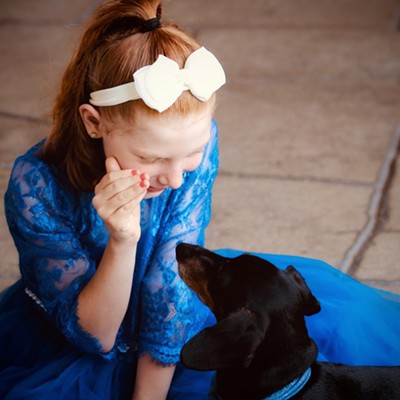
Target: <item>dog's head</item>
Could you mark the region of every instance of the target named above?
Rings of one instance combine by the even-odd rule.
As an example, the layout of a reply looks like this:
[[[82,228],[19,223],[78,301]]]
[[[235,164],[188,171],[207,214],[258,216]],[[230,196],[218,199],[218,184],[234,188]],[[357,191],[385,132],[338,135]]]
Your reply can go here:
[[[176,252],[180,276],[185,282],[213,312],[217,319],[217,324],[200,332],[183,347],[181,354],[182,363],[189,368],[200,370],[209,370],[236,367],[247,367],[252,363],[258,349],[262,346],[272,359],[271,349],[279,352],[279,340],[283,336],[297,334],[296,329],[306,335],[304,315],[312,315],[320,311],[319,303],[310,291],[301,275],[294,267],[290,266],[282,271],[264,259],[247,254],[234,258],[225,258],[199,246],[181,243],[177,247]]]

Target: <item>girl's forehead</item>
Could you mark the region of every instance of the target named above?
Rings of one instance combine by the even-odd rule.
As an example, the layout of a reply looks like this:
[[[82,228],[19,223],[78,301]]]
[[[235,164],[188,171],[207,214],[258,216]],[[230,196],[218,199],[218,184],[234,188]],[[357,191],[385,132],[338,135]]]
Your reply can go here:
[[[198,128],[201,129],[204,124],[209,124],[212,118],[214,109],[211,107],[206,107],[200,111],[185,114],[177,113],[162,113],[158,114],[152,113],[151,114],[140,109],[136,109],[132,118],[116,117],[110,120],[103,116],[101,117],[109,132],[118,131],[122,133],[129,133],[133,134],[138,133],[143,130],[156,131],[162,130],[162,128],[171,129],[177,131],[190,129],[194,131]]]
[[[151,155],[168,156],[188,154],[199,149],[207,144],[210,136],[210,128],[212,117],[211,112],[203,112],[184,115],[176,114],[152,117],[144,113],[135,115],[135,119],[131,121],[119,119],[114,121],[108,126],[109,136],[109,140],[114,141],[118,141],[118,145],[124,145],[131,150],[140,150],[145,153]]]

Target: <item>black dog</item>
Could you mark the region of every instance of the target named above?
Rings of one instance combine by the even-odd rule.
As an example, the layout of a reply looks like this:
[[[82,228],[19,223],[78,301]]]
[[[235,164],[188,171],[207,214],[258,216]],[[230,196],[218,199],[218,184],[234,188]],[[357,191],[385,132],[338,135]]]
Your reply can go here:
[[[199,370],[216,370],[215,397],[224,400],[259,400],[279,392],[289,394],[294,390],[294,399],[351,399],[400,399],[400,367],[355,367],[337,364],[316,362],[317,346],[308,335],[304,317],[318,313],[321,305],[310,291],[301,275],[291,265],[283,271],[261,258],[245,254],[235,258],[226,258],[200,247],[181,243],[176,250],[180,275],[187,285],[197,293],[202,302],[210,308],[216,316],[217,324],[200,332],[183,347],[180,360],[188,368]]]

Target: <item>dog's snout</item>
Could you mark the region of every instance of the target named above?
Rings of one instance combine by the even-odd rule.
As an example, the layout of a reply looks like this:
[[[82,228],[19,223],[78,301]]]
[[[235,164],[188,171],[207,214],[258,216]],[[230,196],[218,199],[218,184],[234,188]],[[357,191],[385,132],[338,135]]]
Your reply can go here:
[[[177,245],[176,250],[176,257],[179,263],[193,256],[193,252],[196,246],[194,245],[189,244],[185,243],[181,243]]]

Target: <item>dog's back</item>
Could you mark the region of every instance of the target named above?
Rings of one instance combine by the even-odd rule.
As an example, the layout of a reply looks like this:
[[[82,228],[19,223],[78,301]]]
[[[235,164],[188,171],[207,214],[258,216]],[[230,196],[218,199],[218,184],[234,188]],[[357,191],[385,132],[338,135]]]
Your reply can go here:
[[[309,381],[297,396],[292,399],[312,399],[337,400],[341,399],[362,400],[389,400],[400,399],[400,367],[349,366],[345,365],[330,363],[314,363],[312,367],[312,373]]]

